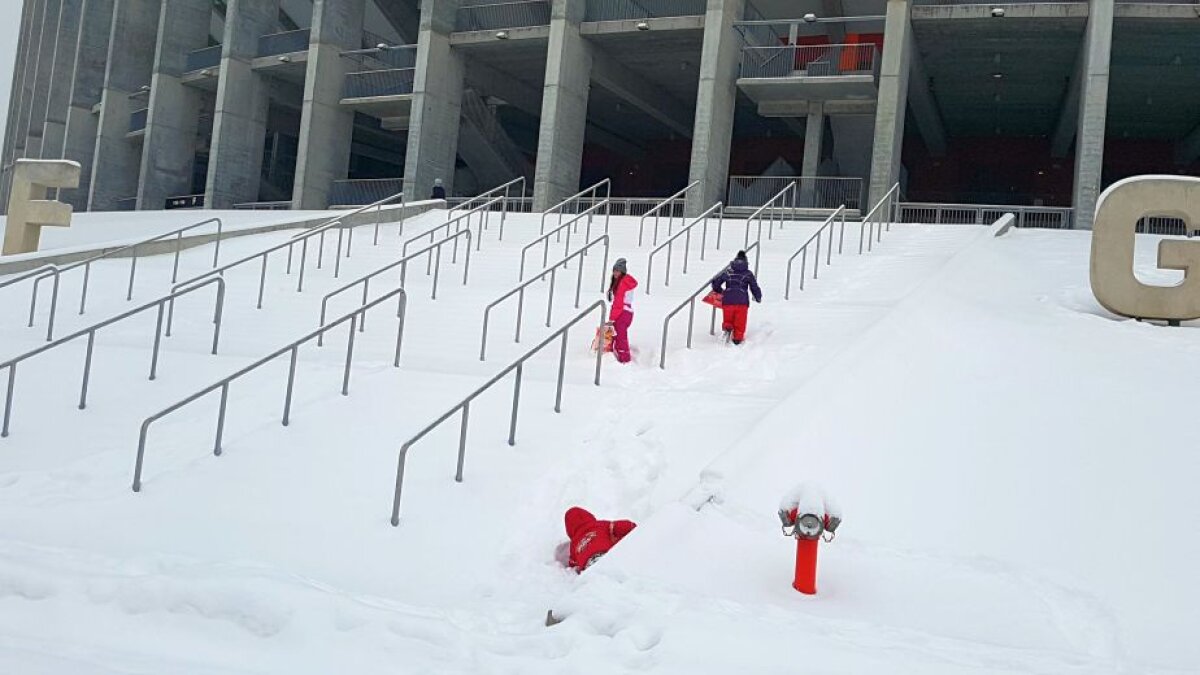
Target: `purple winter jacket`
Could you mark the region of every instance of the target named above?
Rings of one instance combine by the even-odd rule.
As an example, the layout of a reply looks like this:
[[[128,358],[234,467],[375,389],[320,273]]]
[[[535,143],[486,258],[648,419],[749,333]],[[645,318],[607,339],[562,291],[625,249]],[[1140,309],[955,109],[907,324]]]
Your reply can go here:
[[[715,277],[711,281],[713,292],[722,293],[722,305],[749,305],[751,292],[756,302],[761,302],[762,294],[754,275],[749,269],[747,261],[743,259],[734,259],[726,269]]]

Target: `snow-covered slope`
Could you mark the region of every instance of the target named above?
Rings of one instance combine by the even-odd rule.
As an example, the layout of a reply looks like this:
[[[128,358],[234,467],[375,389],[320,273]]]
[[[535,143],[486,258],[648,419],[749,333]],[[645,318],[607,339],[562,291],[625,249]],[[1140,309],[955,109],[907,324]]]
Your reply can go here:
[[[389,367],[395,321],[380,313],[356,345],[350,397],[340,396],[344,330],[323,349],[303,349],[292,426],[280,427],[286,359],[232,386],[223,457],[211,456],[215,396],[163,420],[152,431],[143,493],[128,490],[140,420],[312,328],[323,293],[396,257],[394,228],[380,247],[358,246],[336,281],[328,264],[301,294],[275,264],[262,311],[253,310],[259,267],[232,270],[221,355],[207,355],[207,300],[181,303],[177,335],[167,340],[157,382],[144,381],[154,313],[100,333],[88,410],[74,409],[84,344],[21,365],[12,437],[0,441],[0,672],[798,672],[806,662],[819,672],[1104,672],[1196,667],[1196,653],[1186,637],[1197,598],[1186,572],[1200,562],[1194,528],[1196,461],[1166,421],[1186,421],[1190,328],[1169,331],[1106,318],[1087,293],[1085,234],[1018,232],[993,240],[985,228],[896,226],[871,255],[840,255],[809,289],[782,301],[783,261],[816,227],[794,224],[765,245],[761,278],[768,301],[751,309],[749,342],[739,350],[723,346],[698,327],[696,350],[682,349],[682,326],[673,329],[667,371],[656,368],[662,316],[733,253],[728,246],[684,276],[637,297],[633,365],[605,364],[603,387],[590,385],[590,321],[571,334],[563,414],[552,413],[557,348],[533,360],[526,372],[517,447],[505,444],[512,386],[505,382],[473,404],[464,484],[454,483],[457,418],[416,446],[408,463],[401,525],[387,523],[399,444],[542,336],[543,289],[530,294],[522,345],[511,343],[512,303],[494,316],[487,363],[477,361],[482,307],[515,284],[519,249],[536,235],[537,217],[517,216],[500,244],[490,231],[465,288],[447,272],[436,301],[429,301],[429,278],[412,273],[402,369]],[[799,479],[817,479],[840,498],[848,518],[836,541],[822,549],[821,595],[805,599],[790,589],[791,542],[779,534],[774,507],[784,489]],[[581,577],[562,569],[553,558],[567,505],[639,521],[635,533]],[[60,334],[121,310],[126,263],[96,266],[87,316],[60,315]],[[0,360],[40,344],[20,315],[27,296],[7,288],[0,295]],[[636,249],[636,219],[613,219],[614,250],[642,277],[649,248]],[[170,261],[144,261],[136,299],[163,292]],[[279,233],[231,240],[228,260],[283,240]],[[554,325],[572,315],[570,274],[560,279]],[[588,259],[584,303],[596,297],[601,255]],[[437,211],[408,222],[409,234],[441,222]],[[185,268],[202,271],[207,248],[185,252]],[[549,629],[541,624],[550,606],[566,621]],[[64,278],[65,298],[79,290]]]

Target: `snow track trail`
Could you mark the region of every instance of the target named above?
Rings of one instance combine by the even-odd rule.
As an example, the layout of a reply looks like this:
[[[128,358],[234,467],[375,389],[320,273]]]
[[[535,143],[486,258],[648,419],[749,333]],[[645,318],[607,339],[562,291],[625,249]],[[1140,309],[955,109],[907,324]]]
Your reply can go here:
[[[537,236],[539,215],[511,215],[501,243],[493,221],[462,285],[464,258],[443,260],[436,301],[422,263],[411,264],[401,368],[392,368],[396,306],[381,306],[355,341],[349,396],[340,396],[348,329],[331,330],[325,345],[300,348],[291,426],[280,426],[288,362],[285,356],[231,385],[222,457],[212,456],[218,395],[210,395],[151,426],[141,494],[129,491],[139,426],[144,418],[316,328],[322,295],[399,257],[397,227],[384,227],[378,248],[364,226],[335,280],[330,236],[322,269],[309,265],[302,294],[280,255],[270,260],[263,309],[255,309],[259,264],[230,269],[220,354],[210,355],[212,297],[202,293],[179,303],[175,335],[164,339],[158,380],[147,382],[153,311],[98,334],[87,410],[76,409],[85,340],[21,364],[10,437],[0,441],[0,673],[323,673],[794,672],[801,654],[816,672],[1010,673],[1177,672],[1189,672],[1192,647],[1171,630],[1157,640],[1150,606],[1115,586],[1127,559],[1103,559],[1093,513],[1118,481],[1116,452],[1095,451],[1089,469],[1067,445],[1007,428],[1013,409],[1044,431],[1073,381],[1086,382],[1098,364],[1149,339],[1161,348],[1145,365],[1162,374],[1167,355],[1197,358],[1185,336],[1106,319],[1086,293],[1086,240],[1069,233],[1016,232],[994,240],[986,228],[894,226],[870,254],[857,255],[857,225],[847,225],[846,253],[783,301],[784,261],[818,228],[816,223],[791,223],[763,243],[759,277],[766,301],[751,307],[747,344],[734,348],[707,334],[708,306],[698,307],[694,349],[684,349],[686,309],[671,326],[666,370],[658,369],[662,318],[731,258],[743,224],[728,221],[725,246],[699,260],[697,238],[686,276],[676,247],[670,286],[658,261],[651,294],[636,290],[632,365],[604,362],[601,387],[593,387],[592,316],[569,333],[562,414],[552,412],[560,343],[552,343],[525,366],[516,446],[506,444],[513,380],[506,378],[472,404],[463,484],[453,482],[460,420],[455,416],[412,448],[398,528],[388,523],[399,445],[572,316],[576,267],[558,272],[551,327],[545,326],[547,282],[533,283],[525,297],[521,343],[513,342],[516,298],[492,310],[486,362],[478,360],[484,307],[517,284],[521,248]],[[792,543],[779,534],[773,507],[784,488],[804,477],[825,482],[847,508],[846,528],[822,552],[821,595],[803,599],[789,589]],[[555,559],[565,509],[575,503],[603,517],[630,517],[639,528],[584,576],[564,570]],[[1145,533],[1166,558],[1148,562],[1161,578],[1138,586],[1158,593],[1200,559],[1195,538],[1177,545],[1165,535],[1190,505],[1142,471],[1126,499],[1151,505],[1162,524]],[[128,261],[96,264],[86,315],[76,315],[79,278],[63,277],[58,335],[124,311]],[[48,303],[41,302],[35,328],[25,328],[28,291],[0,288],[0,361],[41,345]],[[637,218],[612,218],[610,262],[623,256],[642,283],[650,247],[636,248]],[[140,261],[134,302],[146,302],[169,289],[170,256]],[[222,248],[223,262],[255,253],[292,235],[285,231],[234,239]],[[1197,478],[1195,463],[1159,447],[1146,451],[1174,481]],[[585,258],[581,308],[602,297],[603,254]],[[1083,342],[1102,334],[1111,353],[1064,355],[1053,335]],[[203,246],[183,254],[181,278],[204,272],[212,250]],[[404,239],[444,222],[444,210],[409,219]],[[1164,604],[1175,625],[1188,625],[1189,593]],[[358,307],[361,295],[351,292],[330,302],[330,317]],[[1048,512],[1060,517],[1032,534],[1018,526]],[[1030,492],[1031,502],[997,503],[1015,484]],[[372,283],[372,298],[397,286],[395,271]],[[1091,379],[1090,404],[1106,402],[1102,383]],[[549,629],[542,622],[549,607],[567,620]],[[1055,548],[1055,533],[1070,532],[1071,551]],[[937,511],[937,527],[906,528]],[[1099,448],[1101,437],[1072,438]],[[1118,419],[1117,396],[1104,413]]]

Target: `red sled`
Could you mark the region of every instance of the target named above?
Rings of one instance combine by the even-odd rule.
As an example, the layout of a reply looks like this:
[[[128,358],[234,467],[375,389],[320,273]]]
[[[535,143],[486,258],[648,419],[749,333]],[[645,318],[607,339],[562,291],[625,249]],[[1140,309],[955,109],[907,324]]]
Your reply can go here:
[[[702,302],[711,305],[715,308],[722,308],[723,304],[722,299],[722,294],[715,291],[712,291],[702,299]]]

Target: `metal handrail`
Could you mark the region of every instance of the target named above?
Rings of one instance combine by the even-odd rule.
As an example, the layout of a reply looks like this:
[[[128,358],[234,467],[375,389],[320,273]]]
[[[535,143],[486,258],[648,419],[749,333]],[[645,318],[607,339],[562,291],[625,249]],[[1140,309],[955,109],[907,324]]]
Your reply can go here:
[[[540,228],[540,233],[545,234],[547,216],[557,213],[558,217],[558,225],[562,224],[566,206],[574,201],[582,201],[589,193],[594,199],[599,199],[599,188],[605,187],[604,203],[608,203],[611,198],[611,181],[608,177],[552,206],[542,213]],[[605,228],[605,233],[609,233],[609,219],[606,211]]]
[[[889,232],[899,198],[899,184],[898,181],[860,221],[859,255],[863,253],[863,240],[864,226],[870,226],[867,238],[867,251],[871,250],[872,234],[875,241],[881,241],[884,222],[876,222],[875,218],[879,216],[881,208],[886,204],[888,206],[886,227]],[[876,232],[877,225],[879,226]]]
[[[213,453],[219,457],[222,452],[221,444],[228,400],[229,387],[232,382],[290,351],[290,362],[282,421],[283,426],[289,425],[299,347],[317,337],[349,320],[350,326],[347,342],[347,350],[341,390],[342,395],[348,395],[351,369],[357,322],[365,316],[367,311],[394,297],[399,296],[397,314],[399,321],[393,366],[398,369],[405,323],[407,296],[403,288],[397,288],[387,294],[348,313],[332,323],[315,330],[211,385],[181,400],[146,418],[141,425],[132,490],[140,493],[145,449],[150,425],[156,421],[217,390],[221,389],[221,395]]]
[[[674,234],[650,252],[647,261],[647,270],[645,280],[645,290],[647,295],[651,293],[653,264],[655,255],[664,249],[668,249],[666,268],[665,286],[669,286],[669,282],[673,255],[673,242],[681,236],[685,236],[683,267],[683,274],[687,274],[687,270],[690,251],[691,232],[697,225],[702,223],[702,234],[700,254],[700,260],[703,262],[707,239],[708,221],[715,211],[717,218],[717,235],[716,250],[720,250],[721,232],[723,225],[724,206],[722,202],[718,202],[695,218],[678,232]]]
[[[156,380],[159,354],[163,335],[164,306],[176,298],[213,284],[218,284],[213,318],[214,328],[212,344],[212,354],[217,354],[225,299],[225,280],[218,276],[204,283],[181,290],[176,290],[153,301],[97,323],[0,363],[0,369],[8,368],[8,377],[2,426],[0,426],[0,438],[9,436],[17,365],[21,362],[86,335],[87,344],[79,406],[82,411],[86,406],[87,394],[96,333],[101,329],[154,307],[158,310],[149,376],[150,380]],[[168,327],[165,336],[170,337],[171,333]]]
[[[669,324],[672,318],[680,312],[685,307],[689,307],[689,314],[687,340],[686,345],[689,350],[692,346],[693,329],[695,310],[695,304],[696,300],[711,291],[712,280],[710,279],[684,301],[669,312],[664,319],[661,341],[660,354],[660,369],[665,369],[666,352]],[[760,242],[757,241],[745,249],[746,253],[755,252],[756,268],[761,255]],[[712,312],[712,317],[710,321],[710,335],[715,335],[716,307],[714,306]]]
[[[790,299],[790,294],[793,262],[797,257],[802,256],[802,265],[800,277],[800,290],[804,290],[804,282],[806,275],[808,247],[815,241],[816,246],[814,261],[814,279],[818,278],[822,236],[826,229],[830,230],[829,244],[827,248],[826,265],[831,265],[833,246],[832,238],[833,234],[832,230],[835,220],[840,216],[840,231],[838,247],[838,253],[842,255],[844,242],[846,207],[842,205],[826,219],[820,228],[798,249],[788,258],[786,271],[785,300]]]
[[[455,241],[464,235],[467,239],[466,257],[463,276],[463,286],[467,284],[470,265],[470,242],[473,234],[467,228],[454,233],[415,252],[408,254],[326,294],[322,299],[320,313],[320,325],[325,326],[328,304],[331,299],[353,288],[359,284],[363,284],[362,305],[368,302],[370,280],[397,267],[401,267],[400,287],[404,288],[406,284],[406,275],[408,262],[437,248],[437,263],[434,273],[431,299],[436,301],[441,259],[441,247],[451,241]],[[360,332],[365,330],[365,316],[359,327]],[[324,342],[322,334],[318,339],[318,346],[323,346]]]
[[[404,224],[406,205],[403,191],[369,204],[357,208],[347,213],[338,215],[329,220],[311,227],[293,236],[292,239],[298,239],[311,232],[328,228],[336,224],[342,223],[350,217],[364,213],[373,208],[376,209],[374,240],[377,245],[383,207],[400,199],[400,210],[399,229],[402,236]],[[344,227],[354,228],[353,224]]]
[[[61,274],[83,267],[84,277],[81,293],[79,315],[85,314],[91,264],[99,260],[111,258],[125,252],[132,251],[131,262],[126,301],[132,300],[137,268],[138,247],[173,236],[177,238],[172,271],[172,283],[176,282],[178,275],[183,233],[196,228],[213,223],[217,224],[216,243],[213,259],[213,267],[219,263],[220,245],[223,235],[223,222],[221,218],[210,218],[166,233],[158,235],[61,267],[52,264],[13,279],[0,283],[0,289],[30,278],[34,278],[29,314],[28,327],[33,327],[40,284],[43,279],[53,276],[54,282],[51,294],[51,307],[47,330],[47,342],[53,340],[53,332],[55,324]]]
[[[462,221],[466,221],[465,227],[468,231],[471,226],[471,217],[478,214],[479,218],[478,231],[475,241],[476,251],[480,250],[484,231],[487,223],[490,218],[490,206],[503,201],[504,197],[497,197],[485,203],[477,206],[422,233],[413,236],[403,242],[401,249],[403,254],[407,254],[409,245],[417,241],[428,237],[431,242],[435,239],[437,232],[444,230],[449,234],[451,225],[455,225],[454,232],[461,231],[464,226]],[[457,262],[457,239],[452,261]]]
[[[750,245],[750,232],[753,221],[758,220],[757,240],[761,241],[763,222],[763,214],[767,213],[768,231],[768,240],[773,239],[773,232],[777,214],[781,232],[788,209],[792,212],[792,220],[796,220],[795,209],[795,204],[798,194],[797,181],[792,181],[751,214],[747,219],[744,242],[744,247]],[[787,196],[790,191],[792,202],[788,205]]]
[[[543,246],[543,268],[548,264],[549,241],[551,237],[560,236],[564,229],[566,230],[566,242],[564,246],[564,255],[570,251],[570,240],[574,230],[572,226],[586,215],[588,220],[585,230],[585,240],[589,237],[592,223],[592,217],[599,208],[607,206],[609,202],[605,199],[557,226],[553,230],[544,233],[522,248],[519,271],[519,280],[524,280],[525,259],[527,251],[542,242]]]
[[[520,176],[452,207],[447,210],[447,221],[451,218],[453,213],[459,210],[475,208],[471,204],[480,199],[487,201],[489,197],[502,190],[504,199],[501,213],[500,240],[503,240],[503,231],[508,209],[508,200],[512,198],[509,193],[513,186],[520,184],[520,191],[517,198],[524,198],[526,187],[526,180],[525,176]]]
[[[524,281],[486,306],[484,311],[480,355],[480,361],[485,361],[489,319],[490,313],[493,308],[514,295],[519,295],[514,342],[519,343],[523,318],[525,289],[550,274],[550,283],[547,302],[546,319],[546,327],[551,327],[554,294],[557,268],[566,266],[573,258],[579,258],[574,306],[577,310],[580,304],[584,265],[582,258],[590,248],[603,241],[605,247],[604,264],[601,270],[601,278],[600,291],[603,292],[608,278],[608,264],[611,242],[607,233],[589,242],[579,249],[548,267],[539,274]]]
[[[462,411],[456,481],[462,483],[470,406],[471,402],[498,382],[511,372],[516,372],[508,441],[510,446],[515,445],[518,411],[524,363],[560,336],[562,340],[561,344],[556,397],[554,409],[556,413],[561,412],[561,405],[569,329],[599,308],[601,328],[607,316],[607,303],[603,300],[597,300],[537,345],[525,353],[403,444],[399,452],[396,480],[391,519],[392,526],[398,526],[404,473],[407,455],[412,446],[456,413]],[[594,383],[599,386],[604,350],[597,350]]]
[[[649,211],[642,215],[639,222],[639,230],[638,243],[639,249],[643,244],[644,231],[646,220],[652,215],[654,216],[653,245],[658,245],[659,220],[660,212],[663,208],[672,207],[668,212],[668,235],[673,233],[674,212],[673,205],[676,201],[686,196],[689,191],[701,183],[697,179],[681,190],[667,198]],[[681,221],[686,219],[681,216]]]

